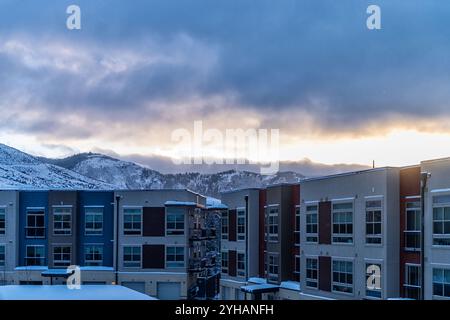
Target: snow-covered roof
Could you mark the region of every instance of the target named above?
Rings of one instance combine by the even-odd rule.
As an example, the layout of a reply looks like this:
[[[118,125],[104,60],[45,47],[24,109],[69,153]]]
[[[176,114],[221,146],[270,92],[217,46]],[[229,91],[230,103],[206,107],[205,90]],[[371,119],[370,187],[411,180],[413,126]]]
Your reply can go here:
[[[155,298],[119,285],[83,285],[78,289],[70,289],[65,285],[43,285],[39,286],[31,285],[11,285],[9,286],[0,286],[0,300],[156,300]]]
[[[166,201],[165,204],[165,206],[197,206],[199,205],[195,202],[185,201]]]
[[[248,282],[260,284],[266,284],[267,282],[267,280],[263,278],[255,277],[250,277],[248,280]]]
[[[247,293],[261,293],[274,292],[279,290],[279,286],[270,284],[257,284],[253,285],[242,286],[241,289],[241,290]]]
[[[280,287],[280,288],[292,290],[298,291],[302,290],[300,288],[300,284],[299,282],[289,281],[288,281],[281,282]]]
[[[15,267],[15,271],[47,271],[48,269],[48,267],[46,266],[17,266],[19,267]]]

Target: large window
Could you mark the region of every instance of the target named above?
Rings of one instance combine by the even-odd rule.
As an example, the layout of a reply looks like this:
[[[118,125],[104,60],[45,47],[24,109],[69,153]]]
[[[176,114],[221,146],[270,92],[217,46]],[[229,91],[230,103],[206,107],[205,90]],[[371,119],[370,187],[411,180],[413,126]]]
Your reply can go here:
[[[333,225],[332,240],[333,243],[353,243],[353,202],[348,202],[346,203],[334,203],[332,206]]]
[[[295,211],[295,244],[296,246],[300,246],[300,207],[298,206],[296,206]]]
[[[183,268],[185,265],[185,248],[183,247],[178,246],[174,246],[172,247],[166,247],[166,267],[169,268]]]
[[[268,279],[272,281],[278,281],[279,279],[279,256],[278,254],[274,254],[268,253],[267,259],[268,259],[267,263],[267,267]]]
[[[101,236],[103,233],[103,207],[85,207],[85,235],[94,236]]]
[[[306,242],[309,242],[314,243],[318,242],[318,205],[307,205],[306,208]]]
[[[404,287],[405,297],[407,298],[419,300],[420,299],[421,281],[421,276],[420,272],[421,268],[420,265],[414,264],[405,264],[405,278]]]
[[[434,296],[450,298],[450,269],[444,269],[434,268],[433,271],[433,294]]]
[[[349,261],[341,260],[333,260],[332,267],[332,290],[335,292],[349,293],[353,293],[353,262]]]
[[[421,249],[421,241],[420,237],[421,233],[421,202],[406,202],[406,230],[404,231],[405,237],[405,249],[408,250],[417,251]]]
[[[318,288],[318,259],[316,258],[306,258],[306,286],[312,288]]]
[[[166,212],[167,212],[166,225],[166,235],[183,235],[185,230],[185,209],[181,208],[171,207],[167,207]]]
[[[0,208],[0,235],[4,235],[6,231],[6,208]]]
[[[295,280],[299,282],[300,280],[300,257],[301,256],[297,255],[295,256],[294,271]]]
[[[55,267],[66,267],[70,265],[71,263],[71,246],[57,246],[53,247],[53,263]]]
[[[70,235],[71,233],[72,212],[72,208],[70,207],[56,207],[54,208],[53,209],[53,234],[56,235]]]
[[[437,196],[433,198],[433,245],[450,246],[450,207],[449,196]]]
[[[228,211],[224,211],[223,213],[222,211],[221,228],[221,238],[224,240],[228,240],[229,232],[229,216]]]
[[[6,252],[5,245],[0,245],[0,267],[4,267],[5,266],[5,262]]]
[[[102,266],[103,264],[103,246],[101,245],[86,245],[85,247],[85,251],[84,258],[86,267],[87,266]]]
[[[142,221],[142,208],[124,208],[124,235],[141,235]]]
[[[245,266],[246,262],[245,259],[245,255],[244,253],[238,252],[237,255],[237,275],[240,276],[245,276]]]
[[[377,298],[381,299],[382,295],[381,285],[381,281],[382,269],[381,264],[378,264],[366,263],[366,296],[368,297]]]
[[[228,255],[228,251],[223,251],[221,254],[221,260],[222,272],[224,273],[228,273],[229,259]]]
[[[44,238],[45,236],[45,219],[44,210],[37,210],[29,209],[26,214],[27,218],[26,233],[27,238]]]
[[[125,246],[123,249],[123,266],[126,268],[140,268],[141,266],[141,246]]]
[[[278,215],[279,211],[277,206],[270,206],[266,209],[268,210],[267,225],[266,223],[268,241],[273,242],[277,242],[278,240]]]
[[[26,247],[26,253],[25,262],[26,266],[44,266],[45,264],[45,249],[43,245],[29,245],[27,246]]]
[[[371,200],[366,202],[366,244],[382,244],[382,200]]]
[[[245,209],[237,209],[237,240],[240,241],[244,241],[246,236],[245,233],[246,229],[245,224],[246,226],[246,220],[245,222],[246,216],[246,214]]]

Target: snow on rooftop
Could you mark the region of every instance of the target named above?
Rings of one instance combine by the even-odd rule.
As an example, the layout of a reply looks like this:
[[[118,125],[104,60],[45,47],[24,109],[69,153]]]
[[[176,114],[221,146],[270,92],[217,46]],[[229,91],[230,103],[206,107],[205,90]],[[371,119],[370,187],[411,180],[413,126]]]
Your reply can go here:
[[[43,285],[39,286],[33,285],[12,285],[8,286],[0,286],[0,300],[158,300],[145,294],[144,294],[119,285],[83,285],[78,289],[70,289],[65,285]]]
[[[255,277],[250,277],[248,280],[248,282],[260,284],[266,284],[267,282],[267,280],[263,278]]]
[[[165,204],[167,206],[197,206],[197,203],[193,202],[185,201],[166,201]]]
[[[288,281],[281,282],[280,287],[280,288],[287,289],[291,290],[300,291],[300,284],[299,282],[289,281]]]

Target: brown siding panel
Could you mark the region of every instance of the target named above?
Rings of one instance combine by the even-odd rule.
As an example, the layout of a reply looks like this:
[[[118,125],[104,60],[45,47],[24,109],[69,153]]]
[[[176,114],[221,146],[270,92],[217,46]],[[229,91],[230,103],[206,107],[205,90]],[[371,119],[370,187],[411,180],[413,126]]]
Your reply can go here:
[[[326,257],[323,256],[319,257],[319,290],[331,292],[331,257]]]
[[[165,246],[163,245],[143,245],[143,268],[146,269],[164,269],[165,267]]]
[[[325,202],[320,202],[319,205],[319,217],[318,221],[319,225],[319,244],[331,244],[331,204],[330,200]]]
[[[229,241],[236,241],[237,239],[237,235],[236,223],[237,216],[236,218],[237,213],[236,209],[231,209],[233,210],[229,210]]]
[[[165,236],[165,207],[143,207],[143,236],[147,236],[160,237]]]
[[[234,250],[230,250],[229,253],[229,261],[228,272],[229,276],[236,276],[237,266],[237,258],[236,251]]]

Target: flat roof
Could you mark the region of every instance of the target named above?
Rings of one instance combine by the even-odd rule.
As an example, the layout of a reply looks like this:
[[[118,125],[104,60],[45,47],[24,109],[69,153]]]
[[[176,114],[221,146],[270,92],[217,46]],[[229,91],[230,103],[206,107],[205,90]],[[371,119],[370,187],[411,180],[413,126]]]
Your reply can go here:
[[[381,171],[383,171],[391,169],[401,169],[401,167],[396,167],[387,166],[383,167],[375,168],[370,169],[355,171],[348,172],[336,174],[307,178],[303,179],[300,183],[305,182],[335,178],[349,176],[357,175],[367,173]]]
[[[122,286],[116,285],[81,285],[79,289],[70,289],[65,285],[10,285],[6,286],[0,286],[0,300],[157,300],[157,299],[144,294]]]

